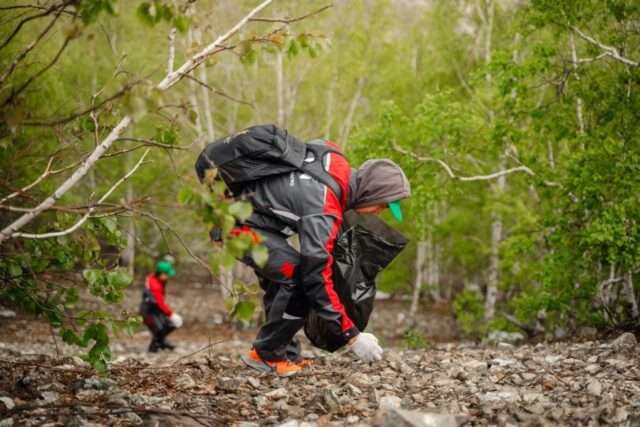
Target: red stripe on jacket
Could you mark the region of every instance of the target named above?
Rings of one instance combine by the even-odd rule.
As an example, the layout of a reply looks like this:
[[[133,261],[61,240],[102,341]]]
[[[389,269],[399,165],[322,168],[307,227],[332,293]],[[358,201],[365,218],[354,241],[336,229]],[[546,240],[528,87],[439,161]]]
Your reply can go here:
[[[150,291],[155,300],[156,304],[161,311],[168,317],[172,315],[173,313],[169,306],[166,304],[164,299],[165,295],[165,284],[154,274],[149,274],[146,279],[146,286]]]
[[[325,245],[328,256],[326,265],[322,272],[325,290],[334,309],[341,314],[341,327],[344,332],[354,327],[353,321],[348,316],[345,308],[335,290],[332,276],[333,272],[333,251],[338,233],[343,221],[343,213],[348,197],[349,181],[351,173],[351,169],[348,163],[344,157],[336,154],[330,153],[330,160],[328,173],[334,178],[341,188],[342,192],[342,203],[339,201],[337,196],[330,188],[326,187],[326,195],[323,213],[334,216],[335,220]]]

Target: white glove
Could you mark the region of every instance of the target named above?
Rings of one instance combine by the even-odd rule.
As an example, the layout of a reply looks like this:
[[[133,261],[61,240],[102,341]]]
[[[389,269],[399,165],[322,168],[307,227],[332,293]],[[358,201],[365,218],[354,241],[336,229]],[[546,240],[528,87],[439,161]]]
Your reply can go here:
[[[175,313],[173,313],[169,318],[170,322],[171,321],[175,328],[179,328],[181,327],[183,323],[183,319],[182,318],[179,314]]]
[[[348,345],[349,349],[355,353],[360,359],[366,362],[378,361],[382,359],[383,349],[379,346],[377,337],[370,333],[361,333],[357,335],[352,343]]]

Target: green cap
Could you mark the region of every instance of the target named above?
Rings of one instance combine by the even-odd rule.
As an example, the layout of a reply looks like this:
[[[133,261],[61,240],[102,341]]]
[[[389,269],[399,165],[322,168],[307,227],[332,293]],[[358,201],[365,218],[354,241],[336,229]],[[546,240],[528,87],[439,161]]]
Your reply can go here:
[[[157,262],[156,267],[156,273],[159,274],[166,274],[170,277],[176,276],[176,272],[173,266],[169,261],[165,260],[162,260]]]
[[[394,201],[389,203],[388,204],[388,208],[389,207],[393,216],[398,222],[402,222],[403,218],[402,212],[400,204],[400,201]]]

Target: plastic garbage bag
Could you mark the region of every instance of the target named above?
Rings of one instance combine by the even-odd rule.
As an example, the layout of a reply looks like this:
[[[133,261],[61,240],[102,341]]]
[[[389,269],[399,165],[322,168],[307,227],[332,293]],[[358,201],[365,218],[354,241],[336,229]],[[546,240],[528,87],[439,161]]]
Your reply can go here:
[[[361,215],[353,211],[348,211],[345,215],[341,234],[337,240],[334,252],[333,280],[336,291],[345,307],[347,313],[359,330],[364,332],[373,309],[376,291],[376,277],[403,249],[408,241],[403,235],[389,226],[375,215]],[[346,344],[343,337],[332,334],[326,320],[320,318],[312,308],[305,320],[304,330],[307,337],[316,347],[333,352]]]

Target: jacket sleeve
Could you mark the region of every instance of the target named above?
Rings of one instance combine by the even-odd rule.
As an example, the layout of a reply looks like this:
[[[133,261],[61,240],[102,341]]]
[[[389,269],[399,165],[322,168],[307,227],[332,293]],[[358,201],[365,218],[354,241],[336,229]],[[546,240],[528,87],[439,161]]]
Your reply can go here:
[[[328,214],[316,214],[302,217],[300,221],[299,235],[300,239],[300,262],[298,272],[306,297],[320,317],[328,321],[332,335],[343,337],[345,344],[351,338],[357,335],[359,331],[347,314],[344,306],[335,290],[332,276],[333,258],[332,254],[341,223],[341,218]]]
[[[169,306],[165,303],[164,296],[164,290],[162,284],[157,280],[149,280],[149,289],[155,300],[156,304],[161,311],[168,317],[172,315],[173,313]]]

